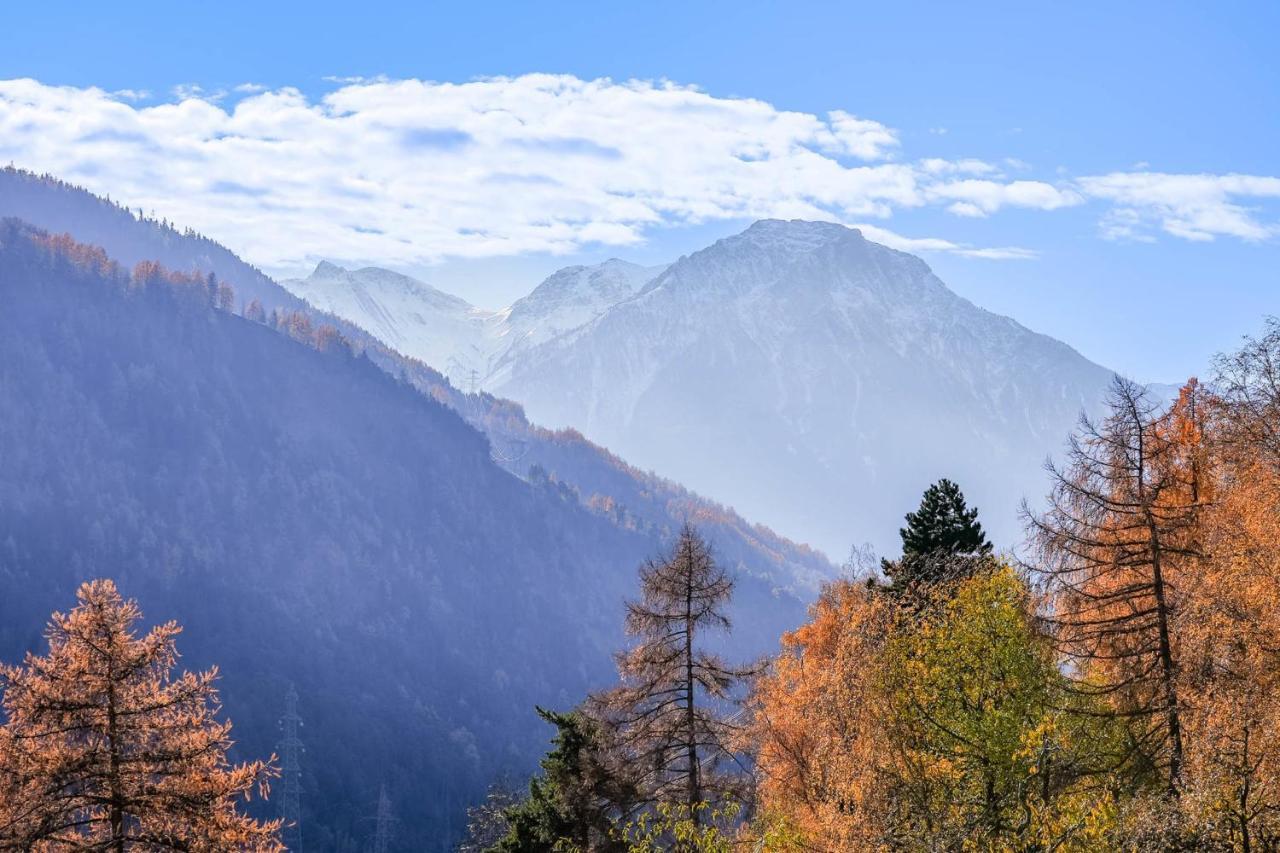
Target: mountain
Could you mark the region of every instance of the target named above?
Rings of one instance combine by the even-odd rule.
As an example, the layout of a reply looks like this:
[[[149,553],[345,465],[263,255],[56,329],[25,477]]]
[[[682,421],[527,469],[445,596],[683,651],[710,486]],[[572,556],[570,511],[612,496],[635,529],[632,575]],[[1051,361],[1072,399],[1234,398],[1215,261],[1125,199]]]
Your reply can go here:
[[[960,482],[1001,546],[1019,541],[1016,509],[1023,495],[1036,499],[1044,489],[1041,464],[1047,453],[1058,450],[1082,409],[1095,409],[1111,374],[1062,343],[976,306],[949,290],[920,259],[866,240],[859,231],[823,222],[765,221],[676,262],[636,293],[578,328],[528,350],[487,387],[522,403],[534,421],[573,426],[639,465],[678,475],[692,489],[732,501],[736,508],[828,553],[843,553],[856,538],[890,549],[902,517],[929,483],[944,475]]]
[[[496,312],[486,312],[408,276],[377,268],[350,271],[328,262],[321,262],[309,278],[282,282],[286,289],[321,310],[351,320],[397,351],[430,364],[451,377],[467,377],[474,366],[485,364],[488,330],[501,320]]]
[[[491,443],[450,407],[389,372],[305,314],[231,312],[205,276],[142,265],[131,276],[96,249],[8,220],[0,222],[0,604],[0,659],[15,660],[38,646],[48,613],[69,607],[76,584],[88,577],[112,576],[153,621],[177,619],[186,629],[180,643],[185,667],[221,666],[223,698],[243,756],[272,753],[285,691],[296,685],[307,747],[304,775],[305,832],[310,849],[355,851],[368,833],[367,817],[382,782],[393,796],[403,850],[445,849],[461,828],[460,812],[498,773],[527,773],[546,740],[531,711],[535,703],[565,708],[613,677],[610,653],[621,644],[622,598],[635,592],[635,568],[671,531],[625,521],[626,512],[586,506],[575,489],[546,474],[521,480],[495,463]],[[803,603],[759,574],[739,571],[734,653],[763,652],[803,616]]]
[[[560,494],[626,530],[642,529],[651,538],[667,536],[688,518],[699,521],[719,554],[741,573],[761,578],[787,595],[811,596],[836,571],[823,554],[788,540],[671,481],[634,467],[571,429],[547,430],[529,421],[519,404],[484,393],[466,393],[435,367],[396,350],[347,318],[326,312],[295,295],[217,243],[190,230],[180,231],[170,223],[134,215],[129,209],[50,176],[41,176],[13,167],[0,168],[0,216],[12,216],[102,247],[111,258],[127,266],[159,258],[170,269],[215,276],[234,287],[242,310],[252,309],[255,301],[266,316],[301,316],[314,326],[331,325],[360,353],[386,372],[456,411],[490,440],[492,460],[521,479],[553,482]],[[539,318],[554,325],[558,310],[579,311],[599,293],[612,293],[658,271],[620,262],[606,262],[604,278],[581,274],[570,279],[590,290],[548,285],[552,298],[531,301],[540,310],[521,311],[520,328],[531,329]],[[321,280],[343,279],[341,268],[320,264]],[[366,294],[375,293],[376,270]],[[631,282],[622,285],[610,280],[618,276]],[[423,290],[428,286],[411,281],[409,286]]]
[[[662,271],[663,267],[644,267],[615,259],[591,266],[575,266],[558,271],[523,298],[501,311],[486,311],[410,277],[384,269],[371,268],[349,271],[329,262],[321,262],[308,278],[281,281],[284,288],[315,307],[353,322],[396,351],[434,366],[455,384],[473,391],[471,386],[501,374],[526,351],[594,319],[615,304],[635,294],[648,281]]]
[[[663,271],[664,267],[645,267],[617,259],[612,259],[596,265],[568,267],[555,273],[540,284],[527,296],[515,302],[507,311],[503,331],[504,344],[484,372],[485,382],[490,385],[521,357],[524,352],[579,327],[601,315],[614,305],[634,295],[645,284]]]
[[[928,484],[945,475],[961,483],[1001,547],[1020,542],[1019,503],[1041,497],[1043,459],[1062,448],[1081,411],[1096,411],[1111,374],[1065,344],[973,305],[947,288],[921,259],[866,240],[859,231],[831,223],[768,220],[665,267],[644,268],[619,262],[560,270],[511,307],[466,327],[463,335],[431,334],[432,324],[482,313],[458,300],[436,320],[424,301],[348,284],[344,301],[313,299],[312,279],[289,284],[292,292],[336,313],[445,372],[463,387],[478,386],[521,404],[534,422],[577,430],[641,467],[673,477],[798,540],[840,555],[858,540],[892,552],[901,520]],[[386,317],[416,324],[415,336],[397,334]],[[378,270],[379,280],[399,281],[401,276]]]

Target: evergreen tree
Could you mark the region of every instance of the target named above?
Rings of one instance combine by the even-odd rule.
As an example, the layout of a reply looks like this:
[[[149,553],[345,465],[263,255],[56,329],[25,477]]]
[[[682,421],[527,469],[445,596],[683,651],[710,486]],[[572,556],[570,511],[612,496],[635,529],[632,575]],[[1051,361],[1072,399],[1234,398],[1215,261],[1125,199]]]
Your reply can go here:
[[[97,580],[80,586],[79,605],[68,614],[54,613],[47,634],[50,650],[46,657],[29,654],[23,666],[0,666],[5,722],[0,735],[0,849],[47,850],[207,850],[282,851],[277,822],[261,823],[237,812],[236,804],[256,787],[263,789],[275,769],[261,761],[232,766],[227,759],[231,723],[217,721],[216,671],[170,676],[177,659],[174,639],[181,629],[171,621],[138,638],[132,627],[142,616],[135,602],[123,600],[110,580]]]
[[[992,547],[977,519],[978,508],[969,508],[958,485],[948,479],[944,478],[925,489],[919,509],[906,515],[907,526],[899,530],[905,556],[930,556],[942,553],[954,555],[973,555],[990,553]]]
[[[918,510],[906,514],[906,526],[899,530],[902,543],[902,557],[895,561],[883,561],[882,567],[891,580],[893,590],[899,592],[921,585],[968,576],[993,550],[978,519],[978,509],[968,507],[959,486],[948,479],[944,478],[926,488]]]
[[[538,708],[537,712],[543,719],[557,727],[552,749],[541,762],[542,774],[530,781],[528,796],[524,800],[503,810],[507,833],[490,849],[491,853],[539,853],[554,850],[605,851],[618,846],[611,833],[614,819],[628,814],[638,797],[629,770],[614,760],[602,740],[602,733],[597,723],[582,711],[559,713]]]

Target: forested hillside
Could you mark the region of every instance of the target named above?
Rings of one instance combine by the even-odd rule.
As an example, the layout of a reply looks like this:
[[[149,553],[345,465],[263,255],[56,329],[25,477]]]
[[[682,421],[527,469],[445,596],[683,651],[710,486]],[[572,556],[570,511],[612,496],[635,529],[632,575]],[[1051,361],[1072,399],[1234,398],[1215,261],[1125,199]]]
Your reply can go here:
[[[275,310],[303,312],[312,325],[333,325],[357,352],[365,354],[374,364],[456,410],[491,439],[494,461],[521,478],[552,478],[566,487],[560,491],[566,500],[577,500],[614,522],[669,538],[688,517],[697,519],[724,560],[740,571],[762,576],[771,584],[813,596],[820,581],[832,577],[835,570],[822,554],[748,522],[731,510],[664,479],[635,468],[572,430],[545,430],[530,422],[519,405],[485,394],[469,394],[453,386],[439,371],[387,347],[358,326],[308,305],[221,245],[191,231],[181,232],[167,222],[135,215],[129,209],[56,179],[9,167],[0,170],[0,216],[13,216],[55,233],[67,233],[81,242],[103,247],[111,259],[128,266],[144,261],[157,261],[172,269],[214,276],[234,287],[237,310],[249,308],[255,300],[266,315]]]
[[[619,645],[621,601],[634,584],[634,566],[657,548],[660,531],[587,511],[569,491],[548,479],[522,482],[494,463],[489,443],[455,412],[393,376],[306,316],[251,310],[247,319],[226,310],[240,300],[208,279],[142,264],[130,275],[96,251],[7,220],[0,231],[0,553],[0,657],[12,661],[38,646],[46,614],[68,606],[79,580],[109,576],[155,620],[179,619],[185,667],[221,666],[224,699],[245,757],[272,752],[285,691],[294,684],[305,723],[304,810],[307,834],[317,849],[358,850],[382,782],[402,823],[402,850],[438,849],[457,835],[460,810],[496,775],[527,770],[544,737],[531,716],[534,703],[567,705],[612,675],[609,652]],[[799,601],[750,576],[740,581],[737,614],[742,647],[763,650],[803,613]]]

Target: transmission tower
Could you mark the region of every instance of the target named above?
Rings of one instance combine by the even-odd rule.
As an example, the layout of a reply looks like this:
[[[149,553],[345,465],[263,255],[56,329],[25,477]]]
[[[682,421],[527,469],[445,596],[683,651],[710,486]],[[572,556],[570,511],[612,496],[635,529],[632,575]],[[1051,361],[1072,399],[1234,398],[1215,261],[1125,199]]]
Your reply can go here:
[[[392,826],[394,822],[391,809],[391,804],[387,793],[385,783],[380,787],[380,791],[375,819],[375,829],[373,843],[373,853],[389,853],[392,835]]]
[[[276,746],[281,756],[281,773],[278,804],[279,816],[283,821],[281,840],[289,851],[298,853],[302,850],[301,797],[301,755],[305,750],[297,732],[303,723],[297,712],[298,693],[291,685],[285,697],[285,711],[279,723],[283,737]]]

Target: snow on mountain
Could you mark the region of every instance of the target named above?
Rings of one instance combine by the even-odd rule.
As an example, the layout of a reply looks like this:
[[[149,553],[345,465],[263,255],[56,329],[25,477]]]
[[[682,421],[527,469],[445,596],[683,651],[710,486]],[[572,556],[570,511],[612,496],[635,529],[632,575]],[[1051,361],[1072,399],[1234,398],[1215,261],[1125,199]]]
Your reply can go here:
[[[666,267],[645,267],[614,258],[598,265],[569,267],[554,273],[527,296],[515,302],[506,312],[506,321],[499,333],[505,344],[486,372],[486,388],[499,383],[522,353],[591,321],[616,304],[634,295],[649,281],[661,273]]]
[[[960,482],[1000,546],[1020,541],[1017,507],[1024,496],[1035,502],[1044,493],[1043,459],[1060,448],[1082,409],[1095,410],[1111,374],[1062,343],[976,306],[949,290],[921,259],[866,240],[859,231],[831,223],[768,220],[660,269],[614,261],[560,270],[504,311],[484,311],[405,276],[373,268],[351,272],[324,263],[305,281],[284,282],[295,294],[364,328],[391,346],[442,371],[460,388],[479,387],[522,403],[534,422],[575,428],[639,466],[667,476],[838,558],[852,543],[868,540],[884,551],[897,547],[896,530],[927,484],[944,475]]]
[[[525,351],[489,384],[491,391],[522,402],[533,420],[575,427],[641,466],[651,467],[799,539],[840,555],[855,541],[869,540],[886,551],[896,545],[896,530],[927,484],[944,475],[960,482],[1002,546],[1018,542],[1017,505],[1024,495],[1035,501],[1045,490],[1041,462],[1060,447],[1082,408],[1094,409],[1111,374],[1066,345],[978,307],[951,292],[919,258],[869,242],[858,231],[830,223],[765,221],[674,263],[637,293],[585,324]]]
[[[309,278],[282,281],[283,286],[315,307],[354,322],[396,350],[437,368],[462,388],[475,384],[492,384],[491,379],[520,353],[594,319],[614,304],[629,297],[665,268],[646,267],[614,259],[596,265],[567,267],[555,273],[527,295],[502,311],[486,311],[408,276],[374,267],[350,271],[323,260]]]
[[[401,353],[419,359],[453,377],[463,377],[484,365],[487,355],[484,345],[490,336],[489,330],[502,322],[502,314],[477,308],[462,300],[408,276],[373,267],[350,271],[323,260],[308,278],[283,281],[282,285],[317,308],[350,320]]]

